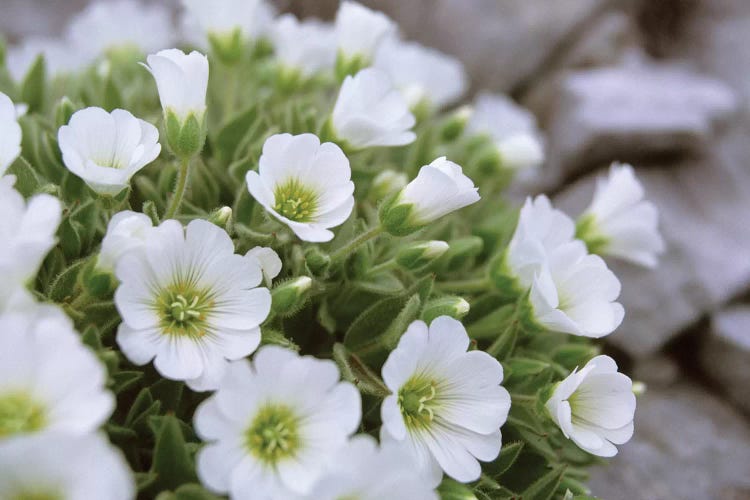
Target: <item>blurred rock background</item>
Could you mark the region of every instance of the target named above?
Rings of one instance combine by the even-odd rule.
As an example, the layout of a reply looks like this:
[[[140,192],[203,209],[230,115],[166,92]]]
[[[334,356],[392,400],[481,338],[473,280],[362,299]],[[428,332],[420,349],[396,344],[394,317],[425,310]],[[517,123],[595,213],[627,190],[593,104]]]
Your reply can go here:
[[[470,73],[475,90],[483,88],[508,93],[535,112],[548,136],[548,163],[543,177],[531,190],[551,192],[557,205],[574,215],[590,200],[595,178],[614,160],[634,163],[649,197],[661,209],[661,228],[670,248],[654,273],[626,265],[612,265],[624,285],[621,300],[628,314],[621,328],[607,339],[607,346],[627,372],[648,385],[648,393],[638,401],[635,437],[609,465],[596,469],[590,483],[593,493],[609,500],[655,499],[750,499],[750,195],[750,0],[365,0],[397,20],[407,36],[461,58]],[[0,0],[0,30],[13,40],[28,34],[53,34],[61,31],[68,16],[86,4],[86,0]],[[338,4],[335,0],[296,2],[278,3],[300,14],[331,18]]]

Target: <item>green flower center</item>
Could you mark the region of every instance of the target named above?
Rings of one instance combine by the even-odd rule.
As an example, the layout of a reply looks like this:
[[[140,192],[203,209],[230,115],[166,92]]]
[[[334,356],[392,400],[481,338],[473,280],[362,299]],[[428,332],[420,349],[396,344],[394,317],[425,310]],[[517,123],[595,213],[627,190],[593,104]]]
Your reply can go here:
[[[398,392],[398,404],[400,408],[406,424],[408,428],[423,428],[428,426],[435,417],[435,410],[438,406],[436,398],[437,394],[437,383],[433,380],[422,377],[413,377],[406,382]]]
[[[186,336],[197,338],[203,337],[208,332],[207,317],[214,306],[213,293],[209,290],[199,290],[189,285],[181,283],[176,283],[164,289],[157,299],[155,307],[160,318],[162,332],[167,335]]]
[[[21,392],[13,392],[0,395],[0,438],[14,435],[34,432],[43,428],[46,424],[46,417],[44,407],[35,402],[28,394]]]
[[[301,445],[299,431],[299,418],[288,406],[282,405],[268,404],[257,413],[252,422],[245,432],[245,441],[247,447],[253,455],[266,464],[275,465],[281,460],[292,456],[298,451]]]
[[[277,186],[274,195],[275,203],[273,208],[277,213],[290,220],[297,222],[310,222],[314,220],[318,210],[318,203],[319,195],[313,190],[303,185],[296,179],[291,179]]]

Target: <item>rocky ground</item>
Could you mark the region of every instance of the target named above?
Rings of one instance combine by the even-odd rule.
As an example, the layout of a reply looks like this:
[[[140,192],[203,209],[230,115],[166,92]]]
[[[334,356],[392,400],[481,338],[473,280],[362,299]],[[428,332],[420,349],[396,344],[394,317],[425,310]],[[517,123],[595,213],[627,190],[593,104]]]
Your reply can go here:
[[[621,328],[608,339],[608,346],[629,373],[649,386],[636,411],[636,436],[609,465],[596,469],[590,483],[593,493],[608,499],[750,499],[750,225],[750,111],[750,0],[371,0],[366,2],[396,18],[408,36],[462,58],[476,86],[509,93],[534,111],[548,134],[549,164],[533,190],[553,191],[557,204],[574,214],[589,200],[595,178],[614,160],[632,162],[661,215],[661,226],[669,247],[658,270],[651,272],[624,265],[614,266],[623,283],[622,301],[628,314]],[[3,0],[4,19],[34,19],[0,27],[6,33],[51,32],[64,20],[42,0]],[[293,8],[301,13],[332,14],[337,1],[294,3]],[[73,0],[65,8],[85,2]]]

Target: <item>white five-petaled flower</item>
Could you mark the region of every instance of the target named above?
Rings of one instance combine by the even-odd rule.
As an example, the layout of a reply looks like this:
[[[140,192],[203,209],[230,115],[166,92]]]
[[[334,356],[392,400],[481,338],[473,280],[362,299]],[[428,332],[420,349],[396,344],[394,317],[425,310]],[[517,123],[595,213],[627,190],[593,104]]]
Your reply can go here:
[[[0,176],[4,175],[8,167],[11,165],[21,152],[21,144],[22,132],[17,120],[17,114],[15,106],[8,96],[0,91]]]
[[[61,126],[57,134],[65,165],[71,172],[81,178],[93,190],[102,195],[115,195],[127,187],[132,176],[156,158],[162,149],[158,141],[158,131],[155,126],[134,116],[126,110],[116,109],[110,113],[101,108],[91,107],[74,112],[68,125]]]
[[[412,42],[404,42],[394,37],[381,44],[374,61],[374,67],[382,70],[388,74],[396,88],[400,90],[412,108],[424,101],[431,107],[440,108],[453,103],[467,91],[468,79],[464,68],[460,61],[437,50]]]
[[[257,259],[260,264],[266,286],[270,288],[272,284],[272,280],[281,273],[282,266],[282,262],[277,253],[271,247],[254,247],[247,252],[247,254]]]
[[[381,221],[388,232],[397,235],[406,235],[447,214],[477,202],[481,198],[471,179],[464,175],[460,166],[441,156],[428,165],[422,167],[416,178],[407,184],[402,190],[383,206],[380,215]]]
[[[36,273],[44,258],[57,241],[55,234],[60,223],[62,207],[58,198],[45,194],[39,194],[32,197],[27,201],[13,188],[15,176],[0,177],[0,211],[3,215],[0,225],[0,275],[6,284],[25,285]]]
[[[80,436],[57,433],[49,433],[0,442],[0,499],[54,499],[77,500],[105,499],[110,500],[133,500],[136,492],[133,476],[121,452],[109,443],[104,436],[97,433]]]
[[[310,76],[316,73],[333,68],[336,56],[334,40],[335,36],[331,26],[313,19],[300,21],[292,14],[284,14],[277,19],[270,34],[276,57],[283,67],[289,68],[300,72],[303,76]]]
[[[105,388],[107,377],[105,368],[93,353],[82,344],[69,319],[58,309],[51,307],[40,308],[20,313],[8,312],[0,316],[0,415],[0,442],[16,437],[43,432],[57,432],[75,435],[81,435],[93,432],[108,418],[114,407],[114,396]]]
[[[106,233],[102,241],[101,248],[97,262],[97,267],[102,270],[114,272],[117,263],[122,256],[137,249],[144,247],[155,234],[152,220],[145,214],[126,210],[116,213],[109,221]]]
[[[547,330],[587,337],[600,338],[613,332],[622,322],[624,315],[624,309],[620,303],[616,302],[621,289],[620,281],[599,256],[588,253],[584,244],[578,239],[558,247],[550,253],[538,273],[534,276],[529,297],[533,322]]]
[[[116,340],[124,355],[135,364],[142,365],[152,360],[157,371],[167,378],[186,381],[189,387],[198,391],[215,389],[224,373],[229,360],[239,359],[255,351],[260,341],[260,325],[268,315],[271,303],[270,292],[265,288],[256,288],[262,281],[261,266],[254,257],[235,254],[232,240],[224,230],[204,220],[192,220],[185,230],[177,220],[167,220],[154,229],[153,241],[141,250],[121,257],[116,268],[116,276],[121,282],[115,294],[115,302],[123,321],[118,329]]]
[[[209,64],[206,56],[196,51],[186,54],[178,49],[167,49],[147,56],[147,63],[146,68],[152,73],[157,85],[161,105],[167,117],[170,113],[174,114],[178,122],[182,123],[193,115],[199,124],[202,122],[206,107],[206,95],[209,73]]]
[[[391,352],[382,369],[383,381],[393,393],[383,401],[381,409],[382,422],[381,439],[385,444],[403,447],[415,457],[429,484],[438,485],[443,471],[456,480],[463,482],[473,481],[480,476],[481,468],[477,460],[492,461],[498,456],[501,446],[501,427],[505,422],[511,403],[509,393],[500,385],[503,379],[503,368],[499,362],[483,351],[467,351],[470,341],[462,324],[446,315],[434,320],[429,327],[422,321],[413,322],[401,338],[396,349]]]
[[[575,370],[555,387],[553,394],[547,402],[546,407],[551,417],[561,429],[564,435],[582,449],[597,456],[610,457],[617,454],[616,444],[624,444],[632,437],[636,399],[632,389],[632,380],[622,373],[618,373],[615,361],[605,354],[592,358],[581,370]]]
[[[174,31],[172,27],[170,10],[164,5],[154,2],[143,3],[132,0],[118,0],[110,2],[93,2],[71,20],[67,30],[67,38],[71,41],[73,50],[92,60],[109,50],[135,48],[145,53],[168,48],[174,41]]]
[[[360,58],[363,67],[369,65],[373,59],[380,43],[387,38],[396,34],[397,30],[396,24],[384,14],[370,9],[354,1],[346,0],[340,4],[335,23],[338,51],[347,59]]]
[[[249,192],[263,207],[279,220],[290,227],[299,238],[305,241],[320,242],[332,240],[334,234],[328,229],[342,224],[350,216],[354,203],[354,185],[351,181],[351,171],[348,159],[337,145],[332,143],[321,143],[317,136],[310,134],[293,135],[279,134],[266,139],[259,162],[259,172],[249,171],[246,177]]]
[[[542,164],[545,156],[543,139],[535,118],[530,112],[514,103],[511,99],[503,95],[483,93],[479,95],[475,101],[473,113],[467,125],[467,129],[470,133],[486,135],[490,137],[496,148],[503,166],[517,171],[536,168]]]
[[[649,268],[657,266],[659,254],[663,253],[665,244],[658,230],[658,210],[654,204],[644,199],[644,190],[630,165],[614,163],[611,167],[608,178],[598,178],[595,194],[590,205],[578,220],[578,237],[584,240],[592,253],[614,256]]]
[[[331,121],[334,135],[340,140],[345,141],[346,145],[356,149],[377,146],[399,146],[408,144],[414,141],[417,136],[410,129],[414,126],[415,120],[404,97],[392,84],[389,77],[382,71],[371,67],[358,72],[355,76],[347,76],[342,85],[332,114]]]
[[[361,402],[359,392],[351,383],[339,381],[339,372],[334,362],[299,355],[292,351],[275,346],[265,346],[256,353],[252,365],[244,360],[233,362],[217,391],[198,407],[194,418],[196,431],[201,438],[210,442],[197,456],[197,473],[203,485],[218,493],[228,493],[231,499],[255,498],[261,500],[287,498],[308,494],[316,481],[359,424],[361,416]]]
[[[245,40],[254,39],[266,33],[270,28],[275,13],[273,7],[264,0],[215,0],[210,2],[203,0],[182,0],[182,4],[185,10],[183,24],[186,29],[197,30],[205,37],[214,37],[218,39],[229,39],[235,36]],[[191,33],[185,33],[190,40],[199,40]]]
[[[329,468],[316,483],[311,493],[304,498],[311,500],[335,500],[346,499],[369,500],[438,500],[437,493],[414,472],[415,459],[405,450],[396,446],[379,447],[375,439],[367,435],[356,435],[339,452]]]

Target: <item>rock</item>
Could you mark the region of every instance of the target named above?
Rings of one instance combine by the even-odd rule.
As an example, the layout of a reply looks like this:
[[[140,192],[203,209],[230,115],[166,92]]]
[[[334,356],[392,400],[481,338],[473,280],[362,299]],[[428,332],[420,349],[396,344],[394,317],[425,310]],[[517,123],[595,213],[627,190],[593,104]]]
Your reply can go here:
[[[673,359],[663,354],[658,354],[648,358],[636,361],[632,376],[633,380],[643,382],[650,388],[665,388],[677,382],[682,376],[678,363]]]
[[[592,494],[608,500],[631,500],[635,498],[653,500],[693,499],[718,500],[750,499],[750,429],[743,417],[717,398],[700,388],[684,382],[667,390],[652,389],[639,399],[635,417],[635,433],[631,442],[619,447],[621,452],[604,466],[593,468],[589,484]]]
[[[561,82],[559,95],[548,126],[550,164],[545,174],[548,182],[557,183],[602,163],[615,160],[636,162],[659,155],[683,155],[703,150],[714,138],[717,127],[728,119],[738,108],[739,103],[732,89],[722,82],[678,66],[641,61],[636,55],[635,60],[621,66],[571,72]]]
[[[590,21],[611,7],[627,3],[622,0],[503,0],[411,0],[407,2],[400,0],[368,0],[363,3],[382,10],[398,21],[402,30],[408,37],[456,56],[464,62],[474,83],[496,91],[508,91],[528,81],[552,59],[558,50],[568,42],[570,37],[575,38]]]
[[[704,373],[717,383],[743,411],[750,413],[750,305],[741,305],[724,309],[713,316],[710,329],[699,354]]]
[[[686,162],[671,167],[653,167],[636,170],[646,190],[646,196],[656,204],[660,212],[660,227],[668,248],[656,270],[646,270],[610,259],[608,263],[622,282],[621,302],[626,310],[624,323],[606,339],[637,359],[644,358],[657,352],[671,339],[704,315],[718,308],[732,298],[750,288],[750,225],[747,221],[750,213],[750,171],[746,167],[746,160],[750,155],[746,129],[738,128],[717,145],[715,151],[703,159]],[[562,191],[555,199],[556,205],[571,215],[577,215],[590,202],[596,175],[589,175]]]

